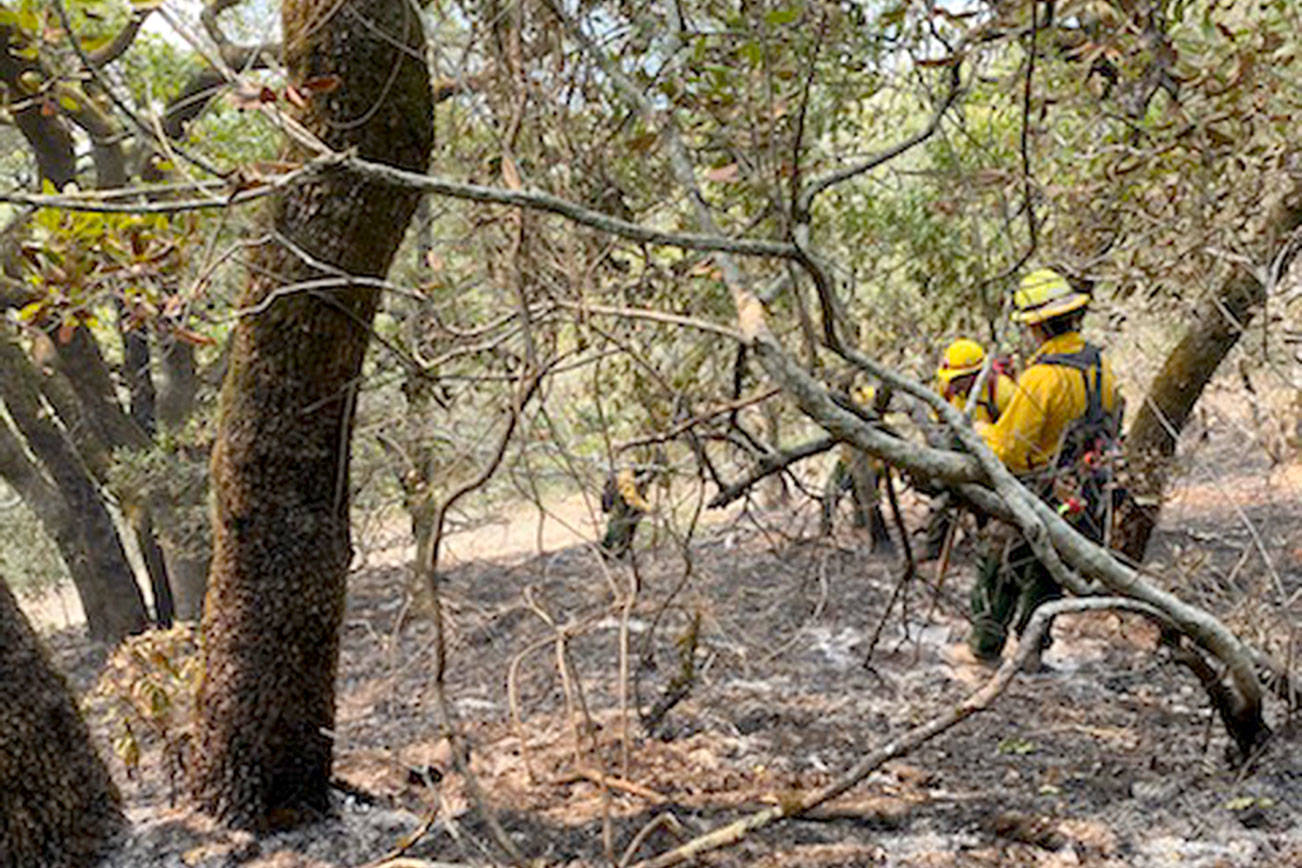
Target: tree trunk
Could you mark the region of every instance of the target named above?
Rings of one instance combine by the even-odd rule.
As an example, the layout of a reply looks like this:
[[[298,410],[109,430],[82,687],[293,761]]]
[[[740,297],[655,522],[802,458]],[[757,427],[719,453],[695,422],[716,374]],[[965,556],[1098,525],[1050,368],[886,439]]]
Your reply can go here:
[[[27,454],[19,437],[5,424],[0,424],[0,473],[32,512],[55,545],[76,589],[84,611],[102,612],[111,605],[105,597],[108,585],[97,572],[87,550],[79,519],[71,510],[58,489],[45,477],[40,468]]]
[[[193,346],[173,338],[165,338],[160,361],[160,375],[156,398],[156,411],[158,423],[165,428],[176,429],[181,427],[190,417],[195,407],[199,385],[199,380]]]
[[[61,118],[44,110],[44,100],[40,98],[27,98],[29,93],[22,80],[24,73],[35,73],[43,80],[44,75],[37,60],[20,57],[13,52],[15,45],[15,31],[7,25],[0,25],[0,81],[7,87],[11,100],[22,106],[13,110],[13,121],[31,147],[36,159],[41,178],[52,182],[60,190],[75,177],[75,156],[72,137]]]
[[[47,866],[51,868],[77,868],[93,864],[113,843],[125,826],[119,793],[91,743],[89,733],[63,678],[57,673],[4,581],[0,578],[0,863],[9,866]]]
[[[234,332],[212,461],[215,498],[214,555],[203,619],[205,674],[199,696],[193,790],[200,807],[232,826],[260,829],[294,825],[327,810],[338,642],[350,554],[348,462],[356,385],[378,299],[377,290],[340,283],[339,288],[275,295],[284,285],[324,276],[287,246],[267,244],[258,250],[239,307],[260,311],[242,318]],[[402,0],[288,0],[283,4],[284,60],[292,83],[333,75],[340,87],[310,100],[300,120],[334,149],[355,148],[361,157],[415,171],[426,170],[432,143],[432,102],[418,8]],[[352,275],[384,276],[417,203],[417,194],[330,169],[278,197],[273,206],[274,231],[313,259]]]
[[[93,587],[78,586],[91,638],[114,643],[146,626],[144,601],[113,521],[95,484],[89,475],[81,458],[44,411],[37,385],[22,373],[30,366],[20,348],[7,339],[0,338],[0,367],[6,374],[0,377],[0,395],[16,428],[21,432],[29,448],[46,469],[61,493],[76,522],[78,541],[94,578]],[[74,569],[75,557],[69,567],[75,579],[78,571]],[[32,503],[33,512],[38,511],[38,504]]]
[[[1181,340],[1169,354],[1137,412],[1126,437],[1129,497],[1120,507],[1117,523],[1116,547],[1136,564],[1142,562],[1159,517],[1178,437],[1209,380],[1239,340],[1265,299],[1266,289],[1254,274],[1238,272],[1198,307]],[[1269,244],[1263,245],[1267,263],[1275,258],[1302,221],[1302,205],[1295,200],[1302,192],[1298,189],[1275,206],[1268,219]]]
[[[74,445],[101,485],[106,485],[112,450],[122,448],[140,450],[152,445],[149,431],[153,426],[153,389],[148,370],[148,348],[139,334],[133,342],[124,334],[124,352],[131,398],[131,413],[127,412],[118,401],[116,385],[95,339],[85,326],[79,326],[68,342],[58,345],[58,372],[42,380],[43,391],[63,420],[65,428],[74,434]],[[148,500],[121,496],[123,511],[137,542],[149,582],[154,602],[156,626],[169,629],[174,619],[174,603],[165,561],[155,533],[153,511]]]

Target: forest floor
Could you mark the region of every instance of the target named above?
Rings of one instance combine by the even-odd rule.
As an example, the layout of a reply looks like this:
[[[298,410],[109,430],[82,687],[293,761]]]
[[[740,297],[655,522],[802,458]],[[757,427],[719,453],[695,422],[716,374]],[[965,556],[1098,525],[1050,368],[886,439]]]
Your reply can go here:
[[[846,524],[832,539],[818,539],[815,508],[750,511],[699,529],[688,548],[664,540],[652,549],[647,526],[633,564],[605,565],[590,546],[555,539],[543,555],[471,547],[444,578],[448,707],[470,744],[470,768],[498,825],[533,865],[594,865],[636,861],[831,780],[872,749],[955,706],[991,676],[962,657],[964,598],[974,570],[971,541],[960,542],[942,587],[935,586],[936,562],[928,562],[887,613],[901,570],[898,557],[868,551],[866,537]],[[1227,762],[1227,739],[1193,678],[1156,650],[1154,630],[1137,617],[1097,614],[1060,617],[1043,674],[1020,675],[992,705],[808,816],[776,822],[693,864],[765,866],[951,865],[1302,866],[1302,726],[1273,702],[1269,721],[1279,735],[1246,767]],[[386,855],[414,830],[422,833],[406,855],[452,863],[501,864],[501,852],[440,735],[435,624],[404,606],[409,564],[377,557],[351,575],[339,680],[336,773],[342,785],[337,818],[262,840],[218,831],[178,807],[155,739],[130,779],[112,759],[136,831],[110,865],[287,868],[360,866]],[[1302,507],[1297,476],[1230,464],[1214,478],[1185,486],[1168,508],[1151,560],[1163,581],[1205,601],[1232,623],[1280,638],[1302,621]],[[78,691],[89,693],[105,654],[62,629],[48,638]],[[106,754],[116,726],[99,698],[86,700]],[[665,701],[688,668],[692,677],[684,697],[653,722],[643,717]],[[909,502],[906,520],[918,527],[925,504]],[[639,831],[664,818],[630,850]]]

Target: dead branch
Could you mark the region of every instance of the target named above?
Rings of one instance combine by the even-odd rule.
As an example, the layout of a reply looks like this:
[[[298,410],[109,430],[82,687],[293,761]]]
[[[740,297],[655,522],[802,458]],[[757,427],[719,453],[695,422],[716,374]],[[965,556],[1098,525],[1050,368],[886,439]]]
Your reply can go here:
[[[803,814],[848,791],[888,761],[907,755],[922,745],[974,715],[989,708],[1015,678],[1032,649],[1038,648],[1040,640],[1054,617],[1072,612],[1124,609],[1141,612],[1166,624],[1165,613],[1150,605],[1124,597],[1094,597],[1056,601],[1039,607],[1020,640],[1016,654],[1005,661],[989,681],[952,709],[926,723],[913,728],[869,753],[839,777],[825,786],[802,795],[793,795],[779,804],[715,829],[655,858],[637,863],[633,868],[668,868],[696,858],[706,853],[736,844],[755,831],[778,821]]]
[[[771,452],[761,457],[755,470],[747,477],[723,488],[707,504],[711,509],[725,506],[735,501],[747,493],[755,484],[773,474],[784,470],[797,462],[832,449],[839,442],[833,437],[823,437],[794,448],[777,452]]]

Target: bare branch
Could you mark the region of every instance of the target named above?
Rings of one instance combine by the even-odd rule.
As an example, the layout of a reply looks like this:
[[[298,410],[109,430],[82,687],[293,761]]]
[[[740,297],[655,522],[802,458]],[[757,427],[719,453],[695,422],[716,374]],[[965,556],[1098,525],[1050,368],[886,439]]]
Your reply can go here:
[[[814,198],[831,187],[867,172],[899,156],[932,136],[938,128],[944,115],[952,105],[961,91],[960,62],[957,57],[951,67],[948,91],[924,128],[913,135],[872,155],[859,163],[830,173],[820,178],[814,179],[800,195],[798,202],[797,217],[808,214]]]
[[[740,498],[758,482],[767,477],[784,470],[793,464],[810,457],[828,451],[837,445],[837,439],[830,437],[823,437],[790,449],[768,454],[761,458],[755,471],[745,478],[722,489],[707,505],[713,509],[725,506]]]
[[[99,86],[119,110],[130,119],[133,124],[146,138],[156,141],[165,148],[170,146],[161,142],[158,135],[118,94],[89,56],[75,33],[62,0],[53,0],[53,6],[77,56]],[[170,148],[200,169],[215,176],[224,177],[229,174],[216,168],[206,160],[177,145]]]
[[[152,12],[154,8],[145,8],[134,11],[131,18],[125,26],[119,31],[111,42],[95,50],[88,53],[88,59],[91,65],[98,68],[106,65],[112,62],[122,55],[132,44],[146,20]]]

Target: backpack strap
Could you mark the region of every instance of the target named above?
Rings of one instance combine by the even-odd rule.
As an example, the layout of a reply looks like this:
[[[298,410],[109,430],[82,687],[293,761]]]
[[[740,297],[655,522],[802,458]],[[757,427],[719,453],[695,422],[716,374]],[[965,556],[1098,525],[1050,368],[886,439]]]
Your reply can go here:
[[[1034,360],[1033,365],[1054,365],[1073,368],[1081,372],[1084,382],[1087,406],[1084,420],[1090,423],[1099,422],[1104,418],[1105,414],[1102,404],[1102,366],[1101,349],[1097,346],[1087,342],[1081,350],[1070,353],[1056,353],[1039,356]],[[1091,372],[1093,376],[1093,384],[1091,384]]]
[[[999,414],[996,397],[997,395],[997,382],[999,374],[992,369],[986,378],[985,391],[985,396],[977,399],[977,404],[985,408],[989,418],[992,423],[997,421]]]

